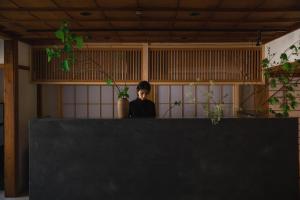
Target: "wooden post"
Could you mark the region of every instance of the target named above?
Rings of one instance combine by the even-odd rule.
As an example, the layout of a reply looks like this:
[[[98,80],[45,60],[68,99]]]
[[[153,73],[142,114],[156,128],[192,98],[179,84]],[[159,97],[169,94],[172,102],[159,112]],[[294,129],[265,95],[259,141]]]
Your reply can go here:
[[[41,84],[37,84],[37,117],[40,118],[43,116],[42,109],[42,86]]]
[[[235,116],[236,117],[238,113],[240,105],[240,98],[239,89],[239,85],[235,84],[233,86],[233,96],[232,94],[233,100],[233,116]]]
[[[13,40],[5,40],[4,43],[4,112],[4,175],[4,179],[5,197],[16,197],[18,193],[18,184],[17,182],[18,172],[17,168],[18,164],[17,160],[18,156],[18,106],[18,73],[17,69],[18,63],[18,42]]]
[[[148,64],[148,51],[149,47],[148,44],[143,44],[142,55],[142,80],[144,80],[148,81],[149,79]]]

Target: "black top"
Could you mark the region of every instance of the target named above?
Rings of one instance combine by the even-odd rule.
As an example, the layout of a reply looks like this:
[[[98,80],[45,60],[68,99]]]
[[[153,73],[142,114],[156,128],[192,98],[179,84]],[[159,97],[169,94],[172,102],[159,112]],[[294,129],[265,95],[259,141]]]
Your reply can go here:
[[[132,118],[155,118],[156,114],[155,109],[155,105],[152,101],[145,99],[147,100],[142,100],[138,98],[137,99],[130,102],[129,107],[129,117]]]

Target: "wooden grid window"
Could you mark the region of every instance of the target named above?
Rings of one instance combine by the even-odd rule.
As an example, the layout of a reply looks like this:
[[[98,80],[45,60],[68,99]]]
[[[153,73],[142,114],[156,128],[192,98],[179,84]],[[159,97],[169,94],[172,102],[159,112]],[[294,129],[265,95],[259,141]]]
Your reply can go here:
[[[216,104],[215,103],[223,102],[224,103],[223,107],[224,111],[224,117],[233,117],[233,95],[232,97],[233,89],[233,85],[215,85],[211,86],[207,85],[159,85],[156,99],[157,99],[156,105],[158,112],[158,118],[203,118],[207,117],[207,113],[205,112],[204,107],[207,103],[207,93],[212,90],[213,96],[213,100],[208,101],[209,109],[213,109]],[[180,101],[183,103],[179,106],[174,106],[174,101]]]
[[[135,81],[141,79],[141,74],[142,52],[140,48],[88,48],[77,50],[75,50],[76,63],[71,68],[70,72],[64,72],[61,70],[59,65],[62,61],[63,57],[50,63],[47,62],[47,56],[44,48],[33,48],[32,53],[32,66],[31,71],[32,77],[32,81],[38,82],[57,81],[68,82],[85,81],[89,82],[102,81],[107,81],[107,76],[102,72],[104,71],[112,77],[116,81]]]
[[[63,117],[66,118],[117,118],[117,88],[112,86],[98,85],[68,85],[66,86],[62,86],[62,103]],[[136,99],[136,86],[130,85],[129,90],[130,100]]]
[[[208,82],[211,80],[222,82],[244,82],[242,81],[252,82],[261,81],[262,76],[261,71],[261,48],[164,48],[149,48],[149,79],[156,82],[163,81],[184,81],[188,82],[197,80],[199,81]]]

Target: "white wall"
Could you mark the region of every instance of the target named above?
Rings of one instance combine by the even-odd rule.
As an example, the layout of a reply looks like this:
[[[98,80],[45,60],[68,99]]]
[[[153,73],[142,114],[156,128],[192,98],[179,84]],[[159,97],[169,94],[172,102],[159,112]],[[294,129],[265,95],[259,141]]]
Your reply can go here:
[[[27,44],[22,42],[18,42],[18,64],[24,66],[30,66],[31,60],[30,62],[31,58],[31,46]]]
[[[0,64],[4,64],[4,40],[0,39]]]
[[[284,52],[287,49],[293,44],[296,42],[299,44],[298,42],[300,41],[300,29],[297,30],[292,32],[285,35],[270,42],[265,45],[265,57],[268,57],[268,53],[270,53],[271,56],[274,52],[276,54],[273,60],[273,61],[277,62],[276,63],[280,61],[280,54]],[[290,58],[293,59],[300,59],[300,56],[296,57],[296,56]]]

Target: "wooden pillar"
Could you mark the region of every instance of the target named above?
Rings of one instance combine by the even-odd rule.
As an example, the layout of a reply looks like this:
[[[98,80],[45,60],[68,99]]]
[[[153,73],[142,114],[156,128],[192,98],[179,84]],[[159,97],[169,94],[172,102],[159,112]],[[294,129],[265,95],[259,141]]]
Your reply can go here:
[[[236,116],[234,117],[238,116],[238,114],[240,107],[240,97],[239,90],[239,86],[238,84],[234,84],[233,87],[233,96],[232,94],[233,100],[233,116]]]
[[[17,69],[18,63],[18,42],[13,40],[5,40],[4,43],[4,181],[5,197],[16,197],[18,193],[18,184],[17,182],[18,172],[17,168],[18,164],[18,155],[17,151],[18,145],[18,85],[18,73]]]
[[[148,63],[148,52],[149,48],[148,44],[143,44],[142,55],[142,80],[144,80],[148,81],[149,79]]]
[[[37,84],[37,117],[40,118],[43,116],[42,111],[42,86],[41,84]]]

